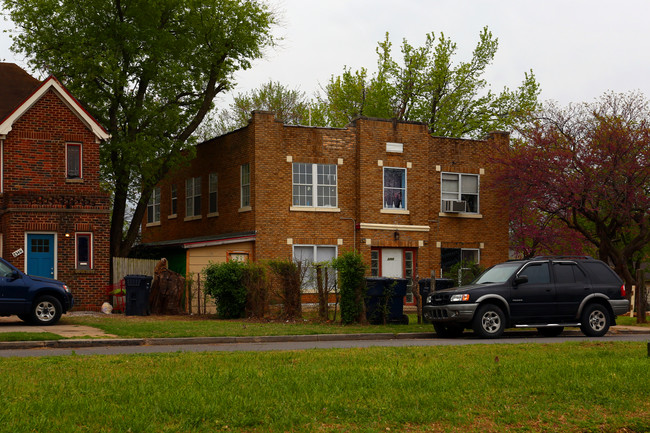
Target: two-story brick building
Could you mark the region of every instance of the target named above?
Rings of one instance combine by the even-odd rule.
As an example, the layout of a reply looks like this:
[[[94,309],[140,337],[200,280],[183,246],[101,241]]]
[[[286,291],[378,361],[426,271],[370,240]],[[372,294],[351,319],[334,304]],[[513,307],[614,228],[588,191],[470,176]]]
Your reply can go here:
[[[108,194],[101,191],[99,175],[99,145],[110,136],[56,78],[52,76],[41,82],[13,63],[0,63],[0,255],[26,273],[63,280],[71,289],[78,309],[98,310],[105,297],[103,290],[109,281],[109,227],[110,203]]]
[[[425,124],[361,118],[344,128],[327,128],[283,125],[269,112],[254,112],[248,126],[198,145],[196,158],[186,167],[176,171],[157,187],[151,200],[143,227],[143,244],[163,248],[178,271],[200,272],[208,263],[236,259],[296,258],[321,261],[334,257],[346,250],[358,250],[371,269],[371,275],[400,277],[441,275],[441,270],[463,259],[490,265],[508,259],[508,225],[506,204],[503,198],[480,186],[492,173],[486,157],[495,142],[509,140],[508,133],[493,133],[485,141],[431,137]]]

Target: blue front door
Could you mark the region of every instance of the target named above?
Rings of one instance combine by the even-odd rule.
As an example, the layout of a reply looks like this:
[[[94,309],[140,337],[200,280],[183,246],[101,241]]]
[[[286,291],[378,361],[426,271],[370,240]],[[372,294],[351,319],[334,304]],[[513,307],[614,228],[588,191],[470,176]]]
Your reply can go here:
[[[45,277],[54,278],[54,234],[28,234],[27,239],[27,273],[32,275]]]

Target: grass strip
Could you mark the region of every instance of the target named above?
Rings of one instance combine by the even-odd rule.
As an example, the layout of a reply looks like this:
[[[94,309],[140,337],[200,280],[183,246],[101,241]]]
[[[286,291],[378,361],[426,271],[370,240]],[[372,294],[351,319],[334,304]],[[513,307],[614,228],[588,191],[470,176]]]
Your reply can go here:
[[[645,432],[650,430],[650,381],[646,343],[583,342],[548,345],[537,344],[345,349],[248,353],[178,353],[174,354],[0,359],[0,432],[41,431],[80,432],[328,432],[499,432],[504,431],[559,432]]]
[[[121,315],[103,316],[99,315],[85,316],[64,316],[62,324],[82,325],[96,327],[110,334],[125,338],[156,338],[189,337],[248,336],[289,335],[339,334],[362,333],[384,333],[433,332],[432,324],[417,324],[417,320],[415,315],[410,316],[410,325],[393,324],[381,325],[344,325],[332,322],[320,323],[309,317],[303,320],[287,322],[279,321],[229,320],[218,319],[214,316],[202,316],[198,317],[186,316],[125,316]]]
[[[60,340],[65,338],[60,335],[48,332],[8,332],[6,333],[0,333],[0,341],[35,341],[56,340]]]

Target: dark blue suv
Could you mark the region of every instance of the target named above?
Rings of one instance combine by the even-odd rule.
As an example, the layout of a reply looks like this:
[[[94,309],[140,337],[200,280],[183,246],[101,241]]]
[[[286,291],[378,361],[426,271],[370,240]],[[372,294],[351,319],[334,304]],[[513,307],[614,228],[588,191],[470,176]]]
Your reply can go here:
[[[53,279],[28,275],[22,272],[0,257],[0,316],[17,315],[21,320],[38,325],[52,325],[58,322],[62,314],[71,309],[74,301],[69,289],[64,283]]]

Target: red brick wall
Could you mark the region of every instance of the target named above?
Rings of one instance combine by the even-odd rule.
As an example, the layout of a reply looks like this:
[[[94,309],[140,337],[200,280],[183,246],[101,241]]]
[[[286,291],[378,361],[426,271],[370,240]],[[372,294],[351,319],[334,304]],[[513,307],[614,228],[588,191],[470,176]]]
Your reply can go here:
[[[508,259],[507,215],[501,199],[484,188],[480,190],[480,218],[462,218],[440,214],[440,178],[443,171],[478,174],[483,169],[482,182],[492,174],[486,157],[493,140],[508,140],[507,134],[497,134],[484,141],[430,137],[425,125],[368,119],[360,119],[346,128],[313,128],[301,126],[286,126],[275,120],[272,113],[255,112],[250,126],[198,146],[196,161],[163,184],[161,225],[156,227],[143,227],[143,239],[147,242],[256,230],[255,259],[288,258],[292,256],[292,245],[301,244],[337,245],[340,238],[339,253],[354,249],[354,241],[369,265],[371,247],[417,248],[419,277],[427,277],[433,269],[439,277],[440,248],[478,248],[482,242],[481,261],[484,266]],[[292,212],[292,162],[337,164],[338,212]],[[383,167],[407,167],[407,214],[383,213]],[[204,208],[203,217],[200,221],[183,222],[184,208],[184,178],[202,175]],[[244,162],[251,162],[252,192],[252,212],[239,213],[239,165]],[[219,217],[207,219],[207,176],[210,171],[219,172]],[[354,232],[354,223],[418,226],[428,226],[430,231],[400,231],[399,240],[395,240],[394,230],[361,229]],[[167,220],[169,182],[177,182],[179,190],[179,216],[174,220]],[[386,142],[403,143],[403,153],[386,152]],[[362,239],[371,239],[371,245],[367,245]]]
[[[26,232],[43,232],[55,234],[57,245],[56,258],[57,278],[65,282],[71,289],[74,296],[77,309],[98,310],[105,299],[104,288],[109,282],[109,195],[100,190],[99,173],[99,146],[94,135],[88,128],[62,101],[51,89],[15,123],[3,143],[3,168],[4,190],[0,203],[3,211],[0,222],[3,237],[1,256],[20,269],[25,270],[25,254],[14,258],[11,253],[21,248],[26,249]],[[93,233],[93,269],[84,271],[75,269],[75,233]],[[82,143],[82,179],[66,180],[66,143]]]

